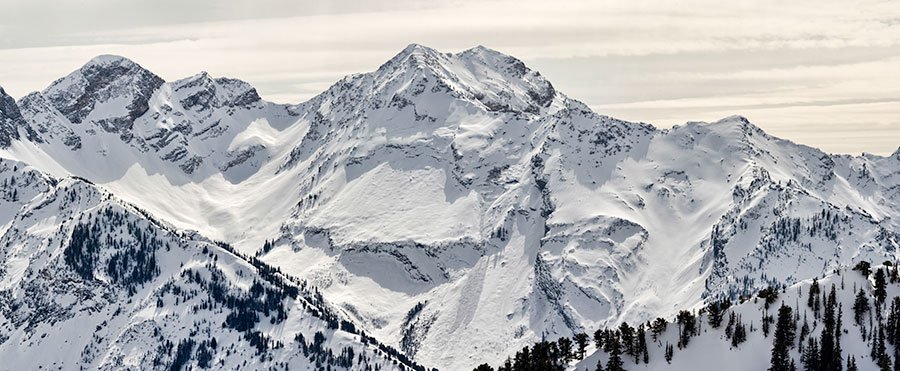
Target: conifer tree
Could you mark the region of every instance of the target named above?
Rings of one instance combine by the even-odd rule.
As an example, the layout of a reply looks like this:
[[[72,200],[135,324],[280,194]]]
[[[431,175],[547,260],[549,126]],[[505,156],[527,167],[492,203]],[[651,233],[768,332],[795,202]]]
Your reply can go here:
[[[814,314],[818,319],[818,314],[820,305],[819,301],[820,287],[816,277],[810,287],[809,292],[808,302],[807,303],[810,308],[813,309]]]
[[[621,358],[621,345],[619,341],[618,336],[612,336],[605,340],[608,344],[609,352],[609,359],[607,363],[606,371],[624,371],[623,365],[624,364]]]
[[[747,331],[745,325],[741,322],[739,318],[735,326],[734,332],[732,336],[732,347],[736,348],[747,339]]]
[[[637,347],[638,345],[638,350],[641,356],[644,363],[649,363],[649,355],[648,348],[646,340],[646,335],[643,324],[638,329],[637,337],[638,341]]]
[[[717,301],[709,304],[706,308],[709,324],[714,328],[719,328],[723,319],[724,319],[724,314],[731,304],[730,300],[725,300],[721,301]]]
[[[593,339],[596,348],[598,349],[602,349],[604,344],[603,345],[603,341],[605,337],[605,333],[604,329],[599,329],[594,332]]]
[[[790,348],[793,344],[795,333],[794,325],[792,317],[793,315],[791,307],[782,304],[778,312],[778,317],[775,330],[771,355],[770,371],[790,371],[792,359],[791,361],[789,354]]]
[[[659,336],[662,332],[666,330],[668,322],[665,318],[660,317],[654,320],[650,326],[651,331],[654,341],[657,341]]]
[[[852,357],[848,356],[847,363],[847,371],[859,371],[857,365],[856,366],[855,356]]]
[[[676,318],[676,322],[678,323],[679,331],[679,348],[683,348],[687,346],[689,342],[690,338],[694,333],[696,326],[696,319],[694,315],[690,312],[685,310],[681,310],[678,314]]]
[[[814,337],[809,337],[805,352],[803,352],[801,357],[801,361],[804,365],[804,370],[809,371],[818,371],[820,368],[820,357],[818,343]]]
[[[835,341],[835,330],[836,322],[835,318],[836,300],[835,287],[833,284],[830,295],[825,300],[824,321],[824,327],[821,335],[820,344],[820,353],[819,360],[822,371],[840,371],[843,360],[840,353],[836,352]]]
[[[873,295],[875,298],[877,304],[884,303],[886,296],[886,279],[885,274],[883,269],[879,269],[875,272],[874,279],[874,290]]]
[[[621,339],[621,344],[623,353],[633,357],[635,356],[635,335],[634,328],[630,326],[627,322],[623,322],[619,327],[619,331]]]
[[[560,337],[556,343],[560,354],[560,358],[564,363],[568,363],[572,358],[573,342],[567,337]]]
[[[876,361],[878,366],[881,371],[890,371],[891,367],[891,361],[886,351],[884,329],[880,323],[879,326],[876,344],[877,347],[876,356],[872,359]]]
[[[584,359],[585,355],[585,351],[587,346],[589,342],[589,336],[585,333],[579,333],[574,336],[575,342],[577,346],[578,356],[579,359]]]
[[[861,326],[865,314],[870,310],[870,306],[868,297],[861,287],[856,296],[853,307],[854,315],[854,319],[857,325],[857,326]]]
[[[674,347],[670,344],[667,341],[665,349],[665,359],[670,365],[672,360],[674,352]]]

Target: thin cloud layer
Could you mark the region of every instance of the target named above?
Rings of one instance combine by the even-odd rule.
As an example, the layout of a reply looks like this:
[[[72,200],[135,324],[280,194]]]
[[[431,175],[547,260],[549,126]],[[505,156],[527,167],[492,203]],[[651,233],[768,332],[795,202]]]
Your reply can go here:
[[[373,70],[409,43],[418,42],[450,53],[481,44],[515,56],[548,76],[560,90],[591,105],[601,113],[664,127],[692,120],[709,120],[740,113],[774,134],[833,152],[890,154],[900,145],[900,7],[895,1],[714,2],[710,1],[654,2],[631,1],[565,2],[548,7],[547,3],[531,1],[455,2],[439,7],[417,2],[383,4],[309,3],[296,6],[274,0],[250,11],[234,2],[221,4],[208,16],[193,7],[171,22],[141,20],[163,18],[175,11],[174,5],[160,8],[157,15],[80,29],[75,24],[31,33],[33,27],[4,16],[1,27],[25,38],[0,38],[0,84],[16,97],[40,89],[101,53],[123,54],[171,81],[204,70],[214,75],[237,77],[252,83],[267,100],[296,103],[312,97],[346,74]],[[107,0],[93,0],[85,12],[96,6],[109,5]],[[97,19],[80,21],[94,24],[110,15],[96,15]],[[142,9],[153,14],[157,8]]]

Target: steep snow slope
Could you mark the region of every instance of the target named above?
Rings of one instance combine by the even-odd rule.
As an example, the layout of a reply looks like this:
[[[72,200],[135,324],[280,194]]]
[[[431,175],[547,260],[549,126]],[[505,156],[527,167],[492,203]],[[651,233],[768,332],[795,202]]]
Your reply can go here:
[[[215,244],[198,235],[182,233],[80,178],[54,179],[20,163],[0,159],[0,172],[6,193],[0,204],[3,225],[0,254],[0,353],[7,369],[180,369],[185,365],[200,368],[227,369],[263,369],[271,367],[314,370],[328,365],[336,369],[400,369],[417,366],[402,358],[398,362],[397,353],[365,335],[340,317],[301,281],[284,275],[262,263],[233,254],[227,245]]]
[[[102,56],[45,90],[20,99],[17,107],[25,121],[1,156],[20,160],[59,177],[78,174],[181,229],[193,229],[315,284],[324,297],[359,326],[427,365],[456,371],[496,360],[542,337],[555,337],[624,320],[643,320],[698,307],[706,300],[752,292],[771,283],[794,283],[861,259],[879,260],[896,257],[900,192],[900,156],[837,156],[771,137],[738,115],[713,123],[689,123],[666,131],[602,116],[555,90],[550,82],[515,58],[481,47],[451,54],[412,44],[374,72],[348,76],[318,96],[293,107],[262,102],[250,86],[236,80],[212,78],[203,73],[167,84],[125,58]]]

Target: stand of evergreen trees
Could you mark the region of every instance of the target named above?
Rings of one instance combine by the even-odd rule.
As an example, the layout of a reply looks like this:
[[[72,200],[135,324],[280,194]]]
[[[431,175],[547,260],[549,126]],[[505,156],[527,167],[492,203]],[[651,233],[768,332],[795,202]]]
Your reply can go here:
[[[625,321],[615,328],[598,329],[591,338],[597,349],[608,354],[606,364],[599,362],[593,369],[603,371],[622,371],[628,359],[636,364],[649,363],[647,335],[661,348],[666,361],[671,364],[676,349],[684,349],[690,345],[692,337],[699,335],[701,315],[705,315],[710,327],[717,330],[724,325],[725,338],[731,343],[732,350],[739,351],[751,331],[762,330],[763,336],[771,338],[772,344],[768,371],[858,371],[857,355],[844,354],[841,341],[845,331],[843,320],[843,307],[837,296],[837,285],[833,284],[825,290],[815,278],[802,299],[812,315],[810,319],[798,302],[795,307],[782,301],[774,314],[770,311],[778,300],[783,289],[769,287],[759,291],[754,300],[762,301],[763,320],[757,328],[742,321],[740,314],[731,310],[732,303],[728,300],[711,302],[697,313],[684,310],[677,313],[673,322],[677,327],[677,344],[660,343],[660,337],[667,329],[669,322],[662,318],[633,327]],[[888,298],[887,284],[900,282],[900,268],[890,262],[883,262],[884,267],[873,269],[869,262],[860,262],[852,269],[863,275],[871,285],[857,288],[854,283],[853,323],[859,330],[870,351],[870,358],[880,371],[900,371],[900,297]],[[545,370],[561,370],[573,360],[584,359],[587,334],[577,334],[571,339],[562,337],[554,342],[543,341],[522,349],[500,366],[496,371]],[[825,226],[833,216],[826,213],[812,217],[819,223],[814,228]],[[795,223],[784,223],[784,233],[797,231]],[[490,365],[484,364],[474,369],[478,371],[494,371]],[[800,356],[797,360],[791,355],[795,347]],[[840,283],[841,289],[845,290],[843,278]],[[815,233],[826,233],[816,228]],[[817,335],[811,333],[820,328]]]

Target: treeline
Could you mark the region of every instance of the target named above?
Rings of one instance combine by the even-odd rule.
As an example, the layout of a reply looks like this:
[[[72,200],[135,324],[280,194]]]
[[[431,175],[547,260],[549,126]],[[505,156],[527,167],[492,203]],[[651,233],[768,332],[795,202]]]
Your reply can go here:
[[[752,320],[749,325],[744,322],[741,314],[731,309],[732,303],[728,300],[712,302],[695,313],[690,311],[679,311],[671,325],[664,317],[634,327],[625,322],[614,328],[597,329],[592,339],[596,350],[608,353],[606,365],[599,361],[592,369],[600,371],[623,371],[626,359],[636,365],[650,362],[650,355],[647,349],[647,336],[661,348],[666,362],[671,363],[676,349],[688,348],[692,337],[700,335],[700,322],[704,317],[711,328],[718,329],[724,325],[725,339],[730,342],[731,348],[738,351],[751,332],[760,331],[765,338],[771,337],[772,344],[768,371],[858,371],[857,356],[844,354],[842,342],[846,332],[843,317],[844,310],[837,294],[837,287],[834,283],[826,291],[815,278],[802,301],[812,315],[811,319],[806,317],[805,310],[782,302],[773,315],[770,311],[786,289],[766,288],[757,292],[756,299],[762,303],[760,327],[754,328]],[[873,270],[868,262],[858,263],[853,269],[861,274],[872,286],[857,287],[854,283],[853,325],[859,328],[862,339],[869,348],[870,358],[877,366],[879,371],[900,371],[900,297],[893,297],[888,307],[887,284],[900,282],[900,269],[889,261],[881,268]],[[573,361],[585,359],[586,333],[578,333],[571,338],[563,337],[553,341],[541,341],[525,347],[496,368],[497,371],[563,370]],[[672,324],[677,327],[677,344],[660,343],[660,337]],[[814,219],[824,224],[836,217],[825,213]],[[481,364],[475,371],[495,371],[490,364]],[[785,231],[796,228],[786,223]],[[815,336],[811,330],[822,328]],[[793,354],[800,354],[799,359],[794,359]],[[844,289],[843,277],[840,286]]]

